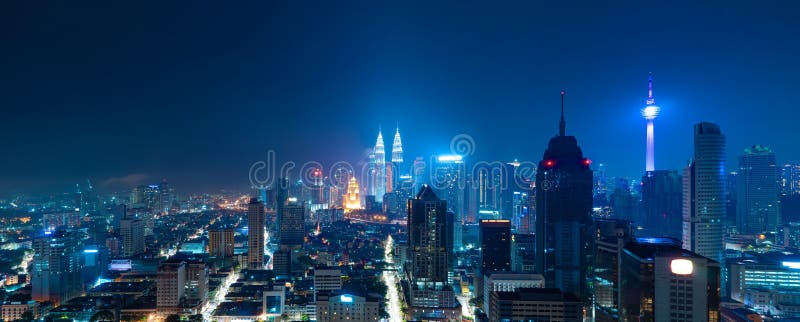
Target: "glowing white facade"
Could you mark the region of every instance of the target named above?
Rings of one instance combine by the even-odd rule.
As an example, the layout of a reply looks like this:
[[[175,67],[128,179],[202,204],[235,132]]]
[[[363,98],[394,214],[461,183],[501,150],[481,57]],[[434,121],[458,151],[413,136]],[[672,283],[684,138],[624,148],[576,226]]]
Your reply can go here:
[[[403,162],[403,158],[402,154],[403,152],[401,138],[398,127],[394,136],[392,150],[392,157],[391,162],[394,163],[401,163]]]
[[[700,255],[717,261],[721,260],[724,249],[723,235],[724,231],[724,220],[726,213],[725,137],[717,124],[705,122],[694,125],[694,158],[684,171],[683,180],[683,248],[694,252]]]
[[[647,131],[646,133],[647,137],[646,142],[647,146],[646,151],[646,172],[655,171],[654,160],[654,120],[658,115],[660,111],[659,107],[655,105],[655,101],[653,96],[652,79],[652,75],[650,73],[648,89],[648,98],[646,102],[646,107],[641,110],[641,114],[647,121]]]
[[[381,132],[379,131],[374,150],[375,162],[374,190],[375,196],[375,200],[378,202],[382,202],[383,196],[386,192],[386,158],[384,142]]]

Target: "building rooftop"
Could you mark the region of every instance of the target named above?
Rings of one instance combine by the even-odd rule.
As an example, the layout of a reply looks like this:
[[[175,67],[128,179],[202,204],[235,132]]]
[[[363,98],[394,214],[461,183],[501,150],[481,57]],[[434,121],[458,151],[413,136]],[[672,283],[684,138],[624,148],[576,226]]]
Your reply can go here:
[[[99,285],[91,289],[89,292],[94,293],[141,293],[149,289],[153,284],[149,282],[107,282]]]
[[[569,293],[563,293],[559,288],[520,288],[513,292],[496,292],[499,299],[504,300],[527,301],[580,301],[577,297]]]
[[[249,316],[257,316],[262,314],[263,310],[263,305],[261,301],[240,301],[236,302],[224,302],[220,303],[216,310],[214,311],[213,316],[238,316],[242,317]]]
[[[667,256],[676,256],[696,258],[705,258],[688,250],[682,249],[681,243],[675,239],[663,237],[639,237],[630,242],[626,243],[624,250],[644,261],[653,261],[656,255]],[[706,258],[709,261],[714,262],[711,260]]]

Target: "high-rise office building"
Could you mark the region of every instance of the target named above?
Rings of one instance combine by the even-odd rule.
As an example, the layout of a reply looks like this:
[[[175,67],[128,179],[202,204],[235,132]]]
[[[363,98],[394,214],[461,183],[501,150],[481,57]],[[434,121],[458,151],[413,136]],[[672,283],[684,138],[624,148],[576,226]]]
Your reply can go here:
[[[466,168],[462,157],[458,155],[441,155],[436,158],[432,168],[431,185],[435,190],[436,193],[441,199],[446,201],[448,211],[454,213],[454,218],[452,230],[454,234],[452,244],[454,252],[462,249],[463,244],[462,241],[462,231],[460,228],[463,224],[463,217],[465,206],[464,202],[466,181]]]
[[[507,272],[512,270],[511,265],[511,224],[509,220],[480,220],[481,261],[481,275],[487,276],[495,272]]]
[[[736,221],[739,232],[745,234],[758,234],[775,231],[778,224],[778,191],[775,155],[768,147],[756,145],[746,149],[739,159],[739,169],[737,179],[737,191]]]
[[[280,231],[280,246],[303,246],[305,235],[305,226],[304,222],[305,212],[305,208],[303,205],[290,203],[282,208],[281,214]]]
[[[159,212],[163,215],[169,214],[172,209],[172,205],[175,200],[175,194],[174,189],[168,182],[166,178],[163,178],[161,183],[159,185],[159,191],[160,195],[157,214]]]
[[[562,90],[562,109],[558,135],[551,139],[539,165],[536,177],[536,272],[544,276],[548,287],[556,287],[565,292],[573,293],[585,300],[589,297],[587,278],[590,268],[592,248],[592,195],[593,174],[590,168],[591,161],[584,157],[575,137],[566,135],[563,104],[564,93]]]
[[[255,198],[251,198],[248,204],[247,214],[248,220],[248,269],[261,269],[264,265],[265,229],[265,211],[263,203],[262,203]]]
[[[234,251],[234,229],[228,228],[224,228],[220,229],[213,229],[209,230],[209,241],[208,246],[210,255],[220,258],[228,258],[233,257]]]
[[[595,317],[595,321],[619,321],[619,267],[620,257],[626,243],[633,240],[634,227],[630,221],[615,219],[595,219],[596,235],[594,258],[594,275]]]
[[[185,268],[185,296],[187,303],[202,306],[207,300],[209,288],[208,283],[208,267],[202,259],[198,258],[193,258],[186,261]]]
[[[663,236],[681,239],[683,218],[682,211],[682,199],[683,195],[681,178],[677,171],[673,170],[657,170],[646,172],[642,179],[642,221],[638,224],[642,224],[647,235],[656,236]]]
[[[41,302],[47,301],[52,302],[57,306],[81,294],[83,285],[81,278],[82,265],[81,256],[81,239],[77,231],[60,231],[50,232],[33,240],[34,256],[32,261],[31,282],[31,299]]]
[[[447,211],[447,201],[439,199],[430,186],[423,185],[416,197],[408,201],[408,240],[411,265],[408,274],[410,278],[410,306],[407,319],[412,320],[426,320],[430,319],[447,320],[460,320],[460,307],[448,278],[453,258],[452,246],[453,234],[452,213]]]
[[[182,260],[169,259],[160,263],[158,267],[157,286],[157,293],[156,304],[158,312],[162,314],[169,314],[179,312],[179,306],[182,302],[185,296],[186,274],[186,263]]]
[[[535,235],[531,234],[512,234],[512,271],[519,272],[530,273],[534,272],[535,264]]]
[[[139,255],[145,252],[145,228],[144,221],[136,218],[132,218],[128,217],[120,220],[120,233],[122,240],[123,255],[127,257]]]
[[[374,171],[374,180],[373,184],[375,188],[374,191],[375,200],[382,203],[383,196],[386,192],[386,159],[384,141],[380,129],[378,135],[374,149],[375,166]]]
[[[653,94],[652,72],[649,76],[648,87],[648,97],[646,101],[646,107],[641,110],[641,115],[647,120],[646,145],[646,172],[650,172],[655,170],[654,161],[654,120],[658,115],[660,111],[659,107],[655,105]]]
[[[638,238],[626,245],[620,259],[620,295],[619,321],[653,321],[657,322],[680,321],[719,321],[720,289],[720,263],[683,249],[676,240],[665,238]]]
[[[683,179],[683,247],[700,255],[718,261],[722,259],[723,247],[724,221],[726,213],[725,200],[726,181],[725,170],[725,138],[718,125],[712,123],[704,122],[694,125],[694,158],[684,170]]]
[[[793,195],[800,194],[800,164],[784,164],[780,169],[778,181],[781,195]]]

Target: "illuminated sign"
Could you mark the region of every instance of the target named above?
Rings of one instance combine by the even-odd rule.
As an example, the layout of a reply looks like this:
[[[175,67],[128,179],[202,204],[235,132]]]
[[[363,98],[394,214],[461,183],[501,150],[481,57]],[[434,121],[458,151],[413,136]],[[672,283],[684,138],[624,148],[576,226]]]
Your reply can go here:
[[[670,267],[673,274],[680,275],[691,275],[693,272],[693,264],[690,260],[684,259],[675,259],[671,261]]]
[[[341,295],[340,297],[340,301],[344,303],[352,303],[354,298],[348,295]]]
[[[98,253],[98,249],[86,249],[82,252],[87,253]]]
[[[793,269],[800,269],[800,262],[789,262],[785,261],[781,263],[782,266]]]
[[[460,161],[462,160],[462,156],[458,155],[442,155],[438,157],[438,161],[441,162],[447,162]]]
[[[129,270],[132,268],[132,264],[130,260],[112,260],[110,264],[109,265],[109,270],[114,271],[124,271]]]

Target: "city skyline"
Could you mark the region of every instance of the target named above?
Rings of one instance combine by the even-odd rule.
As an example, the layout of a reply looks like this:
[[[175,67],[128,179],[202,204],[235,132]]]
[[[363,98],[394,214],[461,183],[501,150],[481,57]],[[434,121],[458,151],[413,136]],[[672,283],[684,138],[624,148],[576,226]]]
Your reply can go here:
[[[538,160],[540,150],[557,131],[552,124],[558,116],[558,90],[567,89],[566,115],[584,150],[612,176],[638,178],[644,168],[645,127],[639,115],[648,72],[653,72],[662,109],[658,122],[657,169],[681,170],[690,158],[692,125],[704,120],[728,129],[728,164],[735,164],[735,153],[757,143],[773,147],[778,164],[800,161],[800,153],[792,148],[791,117],[772,117],[792,113],[791,104],[792,76],[797,73],[797,44],[773,40],[790,39],[792,3],[781,6],[729,6],[720,15],[712,4],[693,5],[690,10],[654,5],[563,8],[558,5],[519,5],[515,7],[476,8],[466,5],[430,4],[413,11],[372,7],[340,8],[263,4],[246,13],[242,8],[219,8],[212,19],[208,7],[166,7],[172,15],[156,14],[149,26],[128,27],[144,8],[109,3],[79,12],[66,6],[37,11],[34,4],[7,4],[4,34],[10,42],[1,65],[10,73],[0,81],[0,92],[10,123],[0,129],[6,150],[15,157],[0,160],[0,193],[62,191],[88,178],[105,191],[156,182],[164,177],[189,191],[248,188],[247,168],[272,148],[281,160],[355,163],[363,159],[375,140],[375,127],[382,126],[388,139],[395,124],[400,124],[406,160],[447,152],[450,138],[463,133],[474,137],[477,146],[471,160]],[[619,21],[604,21],[594,30],[588,27],[608,11],[622,11]],[[428,28],[396,28],[394,24],[409,21],[429,22]],[[303,26],[284,18],[294,15],[317,24]],[[569,19],[546,17],[553,10],[570,14]],[[345,21],[326,13],[347,11],[351,19]],[[453,12],[434,23],[427,19],[446,10]],[[108,40],[109,33],[130,34],[129,38]],[[239,23],[210,26],[209,22],[225,22],[236,17]],[[30,39],[40,39],[49,44],[47,50]],[[628,32],[639,28],[646,18],[650,29]],[[319,47],[319,53],[311,53],[306,45]],[[41,157],[37,151],[49,151],[49,158]],[[425,119],[412,116],[427,112]],[[684,22],[675,28],[670,21]]]
[[[800,154],[793,97],[800,69],[799,2],[742,3],[469,2],[342,2],[163,2],[0,3],[0,104],[2,111],[0,173],[0,321],[238,321],[381,321],[493,322],[498,321],[786,321],[800,318]]]

